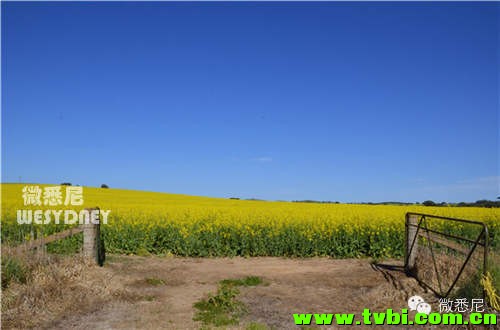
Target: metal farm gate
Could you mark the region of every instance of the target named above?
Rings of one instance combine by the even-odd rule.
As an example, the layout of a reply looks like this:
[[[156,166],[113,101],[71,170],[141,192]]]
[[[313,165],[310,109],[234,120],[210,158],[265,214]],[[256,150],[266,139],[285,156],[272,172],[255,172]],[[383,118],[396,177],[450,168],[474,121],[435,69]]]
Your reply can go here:
[[[478,285],[482,274],[486,276],[488,265],[489,235],[487,226],[483,222],[415,213],[407,213],[405,224],[406,233],[405,246],[405,269],[408,274],[414,277],[422,284],[441,297],[447,297],[454,291],[464,290],[471,281]]]

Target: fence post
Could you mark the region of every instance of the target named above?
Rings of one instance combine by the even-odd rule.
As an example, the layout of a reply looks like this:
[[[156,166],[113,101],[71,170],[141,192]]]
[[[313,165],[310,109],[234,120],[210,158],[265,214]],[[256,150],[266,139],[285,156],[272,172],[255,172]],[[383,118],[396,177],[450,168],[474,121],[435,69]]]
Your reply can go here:
[[[104,261],[104,246],[100,236],[100,219],[94,223],[91,220],[91,212],[94,211],[99,210],[99,208],[90,208],[86,209],[89,213],[89,221],[83,224],[82,223],[83,231],[83,256],[95,260],[96,263],[102,266]]]
[[[418,222],[418,216],[413,214],[406,214],[406,226],[405,224],[406,229],[405,260],[405,271],[410,274],[414,273],[415,269],[415,264],[418,251],[418,240],[417,236]]]

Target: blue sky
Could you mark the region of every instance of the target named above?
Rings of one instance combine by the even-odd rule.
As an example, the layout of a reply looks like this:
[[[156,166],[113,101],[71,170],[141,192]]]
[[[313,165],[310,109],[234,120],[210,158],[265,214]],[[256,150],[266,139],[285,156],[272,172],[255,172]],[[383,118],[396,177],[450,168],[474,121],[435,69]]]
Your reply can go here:
[[[292,200],[311,199],[351,202],[372,201],[472,201],[483,198],[494,199],[499,195],[499,120],[498,3],[368,3],[350,2],[284,3],[174,3],[164,2],[142,3],[2,3],[2,182],[71,183],[94,186],[105,183],[112,187],[212,196]]]

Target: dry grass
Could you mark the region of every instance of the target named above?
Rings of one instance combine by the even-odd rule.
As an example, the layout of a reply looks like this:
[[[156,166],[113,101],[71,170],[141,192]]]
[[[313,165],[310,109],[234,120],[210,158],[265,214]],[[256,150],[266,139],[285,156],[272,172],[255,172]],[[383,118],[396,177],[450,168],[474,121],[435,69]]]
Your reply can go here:
[[[14,256],[11,251],[3,250],[2,258],[13,257],[19,260],[28,271],[28,276],[25,284],[13,281],[8,287],[2,291],[2,328],[10,329],[47,328],[55,325],[54,323],[67,317],[74,313],[84,313],[97,310],[110,300],[132,300],[137,299],[134,295],[120,288],[118,283],[114,283],[111,273],[104,268],[99,267],[80,256],[55,256],[40,254],[32,254],[20,256]]]
[[[421,247],[416,259],[416,272],[418,278],[438,291],[445,293],[449,288],[459,273],[462,266],[465,261],[465,256],[450,253],[449,251],[437,250],[434,251],[434,259],[432,256],[430,249],[426,247]],[[482,264],[482,254],[479,250],[474,253],[464,269],[456,286],[455,285],[454,293],[463,286],[470,285],[475,285],[480,288],[479,280],[475,283],[469,282],[475,278],[479,279],[477,276]],[[434,261],[437,268],[441,285],[438,280],[438,275],[434,267]]]

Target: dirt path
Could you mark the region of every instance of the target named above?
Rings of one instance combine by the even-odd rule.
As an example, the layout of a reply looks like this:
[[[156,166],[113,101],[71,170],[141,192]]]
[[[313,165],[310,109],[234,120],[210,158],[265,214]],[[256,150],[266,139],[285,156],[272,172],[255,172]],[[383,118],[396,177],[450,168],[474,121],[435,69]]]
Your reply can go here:
[[[239,278],[251,275],[263,277],[265,285],[243,288],[239,297],[249,307],[249,314],[241,321],[241,329],[250,322],[262,323],[277,329],[288,329],[294,327],[292,313],[320,313],[351,312],[360,313],[364,307],[377,311],[387,308],[407,308],[406,301],[410,295],[419,294],[431,300],[431,296],[425,294],[415,280],[408,278],[400,271],[373,266],[369,260],[337,260],[326,258],[296,259],[274,258],[176,258],[117,256],[111,256],[98,276],[102,276],[104,284],[126,291],[130,299],[117,298],[102,306],[97,306],[93,312],[81,315],[74,315],[54,323],[54,328],[67,329],[199,329],[201,324],[192,320],[194,314],[193,303],[206,296],[207,292],[214,292],[220,279]],[[164,284],[152,283],[146,279],[164,280]]]

